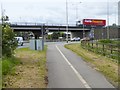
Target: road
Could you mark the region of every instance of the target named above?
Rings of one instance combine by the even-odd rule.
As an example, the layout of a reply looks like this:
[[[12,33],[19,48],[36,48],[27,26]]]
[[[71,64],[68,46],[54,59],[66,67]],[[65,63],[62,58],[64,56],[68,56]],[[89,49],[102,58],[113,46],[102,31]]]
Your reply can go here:
[[[19,46],[16,48],[24,48],[29,47],[29,43],[24,43],[23,46]]]
[[[65,44],[67,42],[46,42],[43,44],[48,45],[59,44],[63,44],[64,43]],[[26,42],[22,45],[24,46],[19,46],[16,48],[24,48],[29,47],[30,44]],[[78,42],[68,42],[71,43],[80,43]]]
[[[65,48],[64,49],[64,44],[60,43],[56,43],[54,44],[50,44],[48,45],[47,58],[48,75],[48,81],[49,79],[48,88],[114,88],[105,78],[103,75],[95,70],[88,66],[88,64],[81,59],[81,58],[71,51]]]

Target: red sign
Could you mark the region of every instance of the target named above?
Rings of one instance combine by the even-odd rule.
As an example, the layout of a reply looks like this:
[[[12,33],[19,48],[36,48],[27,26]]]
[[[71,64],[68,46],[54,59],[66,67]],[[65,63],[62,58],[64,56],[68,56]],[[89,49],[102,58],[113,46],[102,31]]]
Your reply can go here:
[[[101,26],[105,26],[106,24],[106,20],[96,19],[83,19],[83,24],[86,25]]]

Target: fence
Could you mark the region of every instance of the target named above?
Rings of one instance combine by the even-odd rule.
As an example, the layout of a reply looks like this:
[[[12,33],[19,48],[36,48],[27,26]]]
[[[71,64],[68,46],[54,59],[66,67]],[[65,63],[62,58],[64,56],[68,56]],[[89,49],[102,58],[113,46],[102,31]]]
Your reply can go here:
[[[105,44],[96,42],[92,42],[84,41],[80,43],[82,44],[81,45],[83,48],[96,53],[100,54],[104,56],[106,56],[113,59],[114,61],[119,62],[120,62],[120,45],[118,44]]]

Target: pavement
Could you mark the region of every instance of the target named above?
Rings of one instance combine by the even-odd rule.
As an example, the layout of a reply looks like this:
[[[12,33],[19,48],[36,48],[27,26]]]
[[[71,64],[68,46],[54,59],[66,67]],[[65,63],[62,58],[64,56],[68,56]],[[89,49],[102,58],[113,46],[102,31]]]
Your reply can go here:
[[[48,77],[48,88],[114,88],[114,86],[108,82],[104,76],[99,72],[90,67],[81,57],[77,55],[73,52],[65,48],[64,49],[64,44],[65,46],[66,42],[48,42],[44,44],[47,45],[48,45],[47,55],[47,59]],[[18,48],[22,48],[29,47],[29,43],[25,43],[23,46],[19,46]],[[68,42],[71,43],[77,43],[75,42]]]
[[[112,84],[109,83],[103,75],[99,72],[90,67],[87,63],[82,60],[82,58],[71,51],[63,47],[65,43],[55,43],[53,44],[48,44],[47,57],[47,61],[48,75],[48,79],[49,83],[48,84],[48,88],[114,88]]]

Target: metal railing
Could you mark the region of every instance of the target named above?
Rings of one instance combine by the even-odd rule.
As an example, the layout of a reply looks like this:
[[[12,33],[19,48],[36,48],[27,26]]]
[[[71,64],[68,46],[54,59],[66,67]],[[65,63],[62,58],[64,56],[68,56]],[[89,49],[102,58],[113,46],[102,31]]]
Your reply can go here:
[[[28,22],[8,22],[9,24],[14,25],[26,25],[27,26],[32,25],[36,25],[34,26],[40,25],[53,26],[66,26],[66,24],[59,24],[47,23],[40,23]],[[76,26],[76,24],[70,24],[67,26]]]

